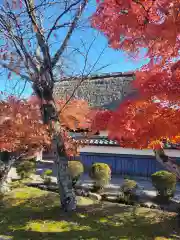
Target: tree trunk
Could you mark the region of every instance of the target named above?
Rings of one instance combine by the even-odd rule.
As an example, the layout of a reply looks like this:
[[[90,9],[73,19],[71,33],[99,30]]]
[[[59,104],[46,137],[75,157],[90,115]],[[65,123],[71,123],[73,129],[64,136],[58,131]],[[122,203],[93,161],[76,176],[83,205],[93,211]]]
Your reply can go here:
[[[9,191],[10,189],[9,185],[11,181],[12,176],[11,175],[11,170],[14,163],[16,159],[13,157],[8,158],[10,159],[6,159],[5,163],[4,161],[4,166],[2,166],[0,176],[1,174],[0,179],[0,193],[4,194],[5,193]]]
[[[56,154],[55,163],[57,171],[57,179],[59,190],[60,195],[61,203],[62,208],[66,211],[71,211],[76,209],[76,197],[73,188],[72,183],[72,179],[68,169],[68,158],[66,154],[64,143],[62,138],[60,134],[57,133],[59,132],[55,132],[54,135],[53,145],[56,147]],[[56,124],[59,125],[59,123]]]
[[[178,180],[179,178],[180,180],[180,168],[174,159],[173,159],[169,157],[165,154],[163,149],[159,150],[154,150],[155,156],[157,161],[163,165],[167,170],[175,174]]]
[[[68,211],[72,211],[76,209],[76,197],[72,185],[72,180],[68,168],[68,157],[66,153],[65,148],[64,141],[61,135],[61,131],[60,120],[58,115],[58,111],[53,97],[53,86],[54,88],[53,74],[49,65],[49,70],[45,71],[39,75],[34,77],[36,80],[34,81],[33,88],[37,96],[37,97],[41,99],[41,105],[42,117],[44,124],[48,124],[50,128],[51,132],[53,136],[53,143],[54,153],[56,157],[55,160],[55,164],[57,172],[57,180],[58,184],[61,203],[63,210]],[[39,81],[36,79],[40,79]]]
[[[46,123],[48,122],[50,126],[52,135],[53,135],[53,141],[52,143],[55,156],[55,164],[57,172],[57,180],[59,188],[59,192],[61,201],[61,205],[64,210],[67,211],[72,211],[76,209],[76,197],[73,189],[71,176],[70,176],[68,168],[68,157],[66,153],[64,142],[60,132],[60,124],[55,104],[53,101],[49,101],[48,103],[43,105],[44,111],[44,115],[43,117]]]

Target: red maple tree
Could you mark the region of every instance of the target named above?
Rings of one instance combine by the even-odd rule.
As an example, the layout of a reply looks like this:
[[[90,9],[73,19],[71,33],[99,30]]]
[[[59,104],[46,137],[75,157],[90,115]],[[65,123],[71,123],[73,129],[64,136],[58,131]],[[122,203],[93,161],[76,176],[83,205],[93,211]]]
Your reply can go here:
[[[1,101],[0,104],[0,151],[13,151],[26,152],[29,154],[31,154],[44,146],[51,148],[51,137],[48,125],[44,125],[41,119],[41,114],[39,106],[39,100],[35,97],[31,97],[27,100],[21,100],[17,98],[13,97],[9,97],[6,101]],[[75,130],[78,128],[87,128],[88,124],[88,119],[89,107],[87,102],[83,100],[71,100],[68,104],[63,100],[57,100],[57,104],[59,113],[59,117],[61,118],[61,133],[64,139],[67,153],[69,155],[73,155],[77,154],[77,149],[80,143],[73,140],[68,134],[67,129]]]
[[[92,118],[90,127],[92,131],[93,132],[102,131],[107,130],[108,124],[113,114],[113,112],[112,111],[104,110],[99,111],[98,108],[97,110],[93,110],[91,111],[92,113],[91,112]]]
[[[0,128],[1,128],[0,135],[0,147],[1,151],[25,151],[29,150],[36,149],[50,143],[50,139],[47,133],[47,126],[43,125],[42,121],[40,121],[40,115],[39,106],[31,104],[25,100],[20,100],[14,97],[9,97],[7,101],[0,101],[0,121],[1,119]]]
[[[142,57],[142,53],[145,52],[144,57],[150,60],[148,64],[144,65],[141,70],[136,72],[136,80],[132,83],[133,87],[138,89],[138,98],[124,101],[120,106],[112,115],[107,125],[107,129],[109,132],[109,137],[118,141],[123,147],[144,148],[153,148],[157,159],[171,171],[176,173],[177,177],[180,178],[180,169],[173,160],[164,154],[163,147],[163,141],[166,140],[173,143],[180,143],[180,123],[179,119],[180,113],[179,102],[180,84],[180,62],[179,58],[180,44],[180,0],[122,0],[118,1],[114,0],[99,1],[96,12],[92,17],[92,25],[107,37],[112,48],[124,50],[134,57]]]

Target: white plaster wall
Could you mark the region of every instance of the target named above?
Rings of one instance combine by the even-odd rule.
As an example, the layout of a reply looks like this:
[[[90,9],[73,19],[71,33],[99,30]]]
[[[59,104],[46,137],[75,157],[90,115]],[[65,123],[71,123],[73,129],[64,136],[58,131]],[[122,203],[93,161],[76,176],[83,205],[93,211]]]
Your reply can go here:
[[[108,135],[108,131],[100,131],[99,134],[99,136],[107,137]]]
[[[82,148],[80,148],[80,152],[100,153],[116,154],[120,154],[141,155],[153,156],[154,154],[152,150],[140,150],[128,148],[115,147],[107,146],[86,146]],[[180,150],[165,150],[165,152],[168,156],[173,157],[180,157]]]

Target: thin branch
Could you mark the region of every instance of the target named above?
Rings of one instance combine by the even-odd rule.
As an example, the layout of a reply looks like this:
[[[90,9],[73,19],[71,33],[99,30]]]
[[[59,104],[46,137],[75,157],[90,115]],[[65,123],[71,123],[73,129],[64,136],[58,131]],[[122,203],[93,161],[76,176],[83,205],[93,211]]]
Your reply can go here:
[[[74,30],[76,26],[78,21],[82,14],[88,2],[87,0],[83,0],[83,3],[82,4],[78,9],[73,20],[68,32],[62,44],[59,49],[55,54],[52,61],[52,68],[54,68],[58,61],[60,57],[64,51],[70,38],[71,38],[72,33]]]
[[[44,36],[37,23],[36,16],[35,17],[35,12],[31,10],[34,8],[34,4],[33,4],[32,0],[25,0],[25,2],[27,9],[28,14],[34,28],[35,33],[36,31],[36,36],[39,46],[40,47],[43,54],[44,60],[44,64],[49,70],[51,74],[51,60],[49,52],[49,49],[44,37]]]
[[[72,7],[78,5],[76,4],[80,3],[81,0],[76,1],[78,2],[73,3],[60,14],[55,21],[51,29],[48,34],[47,39],[48,40],[52,33],[56,28],[56,26],[58,22],[65,14],[69,12],[69,11]]]
[[[26,80],[22,89],[19,95],[18,94],[19,99],[23,93],[25,89],[27,84],[27,80]]]
[[[28,64],[27,58],[29,60],[32,66],[37,73],[37,69],[35,64],[33,60],[28,52],[25,47],[23,42],[23,38],[19,27],[15,28],[18,29],[19,29],[19,36],[14,35],[12,30],[12,26],[7,23],[2,15],[0,15],[1,18],[0,19],[2,23],[4,30],[5,30],[9,33],[8,37],[10,37],[10,38],[13,43],[15,47],[17,52],[21,58],[24,62],[25,65],[27,69],[29,69]],[[15,14],[13,12],[9,12],[11,13],[11,18],[10,16],[8,17],[14,21],[15,21],[15,25],[19,25],[17,24],[17,20]],[[26,60],[25,61],[24,59],[20,51],[17,46],[18,43],[18,45],[22,51],[24,55]]]
[[[53,29],[55,30],[65,27],[69,27],[71,24],[71,22],[66,22],[68,23],[64,23],[60,25],[58,25]]]
[[[74,89],[71,95],[64,105],[63,106],[60,111],[61,114],[62,111],[65,107],[71,100],[73,98],[76,91],[85,80],[87,80],[91,79],[91,76],[89,76],[94,68],[95,66],[98,62],[104,51],[106,47],[104,47],[99,56],[91,68],[89,72],[86,76],[85,75],[84,77],[82,72],[81,78],[79,82]],[[108,66],[110,65],[108,64],[96,70],[99,71]],[[82,69],[85,70],[85,69],[86,68]]]
[[[0,65],[5,68],[8,69],[8,70],[13,72],[20,76],[22,79],[25,79],[29,82],[32,80],[26,75],[19,73],[18,73],[11,67],[7,64],[2,62],[3,61],[0,61]]]

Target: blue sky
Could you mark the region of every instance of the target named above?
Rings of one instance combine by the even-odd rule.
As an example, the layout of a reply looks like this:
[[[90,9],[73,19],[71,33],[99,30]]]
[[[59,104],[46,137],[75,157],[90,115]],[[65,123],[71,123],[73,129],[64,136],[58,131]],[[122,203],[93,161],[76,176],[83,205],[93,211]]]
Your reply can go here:
[[[104,51],[95,68],[92,72],[92,74],[100,73],[117,72],[122,72],[133,71],[141,66],[148,61],[144,59],[134,60],[129,58],[126,54],[120,51],[116,51],[108,47],[107,39],[102,34],[91,28],[84,28],[76,31],[73,35],[69,43],[69,47],[64,56],[66,64],[70,75],[72,71],[78,75],[84,68],[84,60],[80,54],[74,54],[69,56],[69,53],[75,48],[79,48],[83,53],[82,41],[87,49],[92,42],[96,35],[96,39],[89,52],[88,57],[88,64],[89,64],[86,68],[86,74],[90,68],[89,66],[94,64],[104,48]],[[14,90],[14,86],[18,79],[18,77],[12,73],[11,80],[7,79],[7,73],[1,76],[1,80],[0,91],[6,91],[10,94],[20,94],[24,86],[24,82],[21,81]],[[53,45],[51,49],[51,54],[54,54],[58,48],[66,32],[67,31],[63,30],[55,37],[53,36],[50,40],[51,43],[55,41],[57,42]],[[89,5],[84,13],[83,18],[87,19],[95,11],[96,5],[94,0],[89,3]],[[30,85],[27,85],[21,96],[29,96],[32,91]],[[52,24],[45,16],[44,20],[44,24],[46,28]],[[57,10],[52,8],[48,13],[49,15],[53,14],[57,12]],[[96,71],[103,66],[108,64],[109,66],[105,68],[100,71]],[[1,4],[2,0],[0,0]]]

